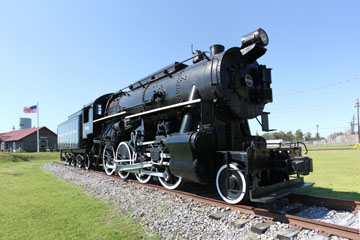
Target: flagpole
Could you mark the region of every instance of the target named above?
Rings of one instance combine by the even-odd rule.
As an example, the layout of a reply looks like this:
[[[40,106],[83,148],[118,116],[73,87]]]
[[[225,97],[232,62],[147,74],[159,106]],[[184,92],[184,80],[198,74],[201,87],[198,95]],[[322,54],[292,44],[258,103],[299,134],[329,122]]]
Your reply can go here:
[[[37,114],[37,152],[39,152],[39,102],[37,102],[37,106],[36,110]]]

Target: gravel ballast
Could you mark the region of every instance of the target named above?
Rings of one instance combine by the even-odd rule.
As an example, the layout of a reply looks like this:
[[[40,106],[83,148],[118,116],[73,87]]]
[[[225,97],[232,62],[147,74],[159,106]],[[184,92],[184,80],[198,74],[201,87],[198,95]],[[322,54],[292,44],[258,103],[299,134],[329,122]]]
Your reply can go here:
[[[42,166],[43,169],[48,171],[68,182],[73,183],[83,188],[85,193],[92,196],[96,195],[99,199],[110,201],[114,207],[114,211],[118,211],[125,215],[133,218],[148,231],[158,234],[163,239],[277,239],[277,235],[285,230],[290,229],[290,225],[277,222],[273,223],[265,233],[261,234],[252,233],[251,228],[257,224],[266,221],[262,218],[244,214],[237,211],[228,211],[228,209],[224,209],[203,204],[191,199],[185,199],[174,194],[169,194],[156,189],[136,184],[130,182],[120,181],[102,175],[77,168],[60,165],[52,163],[47,163]],[[317,231],[302,230],[292,239],[310,239],[317,235]],[[234,222],[239,219],[245,219],[249,220],[239,229]],[[210,217],[219,212],[224,214],[217,214],[222,217],[217,220]],[[331,239],[340,239],[342,238],[331,237]]]

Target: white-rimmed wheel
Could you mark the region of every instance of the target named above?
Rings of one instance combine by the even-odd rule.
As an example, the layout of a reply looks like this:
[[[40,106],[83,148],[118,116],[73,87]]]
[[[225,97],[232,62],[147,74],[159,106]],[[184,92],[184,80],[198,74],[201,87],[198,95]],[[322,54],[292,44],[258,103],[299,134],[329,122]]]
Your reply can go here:
[[[91,165],[91,160],[89,155],[87,153],[85,156],[84,162],[84,166],[86,170],[89,170]]]
[[[71,164],[70,162],[71,166],[75,167],[76,165],[76,159],[74,154],[71,154]]]
[[[245,178],[243,174],[239,168],[234,164],[229,164],[229,167],[225,164],[218,170],[216,178],[216,184],[217,190],[222,199],[228,203],[232,204],[236,204],[241,202],[244,198],[246,193],[246,183]]]
[[[77,167],[81,168],[82,167],[84,158],[83,157],[81,154],[78,154],[76,157],[76,163]]]
[[[132,152],[127,142],[122,142],[118,145],[116,153],[117,160],[121,160],[122,161],[117,164],[121,165],[127,165],[131,163],[132,159]],[[123,179],[127,179],[129,177],[130,173],[131,172],[122,171],[118,171],[118,175]]]
[[[66,165],[70,165],[71,163],[71,155],[70,154],[66,154],[65,157],[65,163]]]
[[[166,167],[164,171],[164,177],[158,177],[158,178],[160,182],[166,189],[170,189],[171,190],[175,189],[180,186],[182,182],[182,178],[174,175],[170,172],[169,167]]]
[[[107,145],[104,147],[103,154],[103,166],[105,171],[107,175],[111,175],[114,173],[115,169],[115,162],[114,164],[115,155],[114,148],[111,146]]]

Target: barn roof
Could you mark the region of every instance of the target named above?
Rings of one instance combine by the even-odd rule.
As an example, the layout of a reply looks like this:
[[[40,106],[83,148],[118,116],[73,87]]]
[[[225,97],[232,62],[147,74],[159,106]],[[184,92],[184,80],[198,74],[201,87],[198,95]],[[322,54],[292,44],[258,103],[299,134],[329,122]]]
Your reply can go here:
[[[11,141],[18,141],[36,132],[37,130],[37,128],[27,128],[29,129],[25,129],[17,130],[13,131],[4,133],[0,133],[0,141],[8,142]],[[39,130],[43,129],[47,129],[48,130],[55,135],[57,135],[49,129],[47,127],[43,126],[44,127],[40,127]]]

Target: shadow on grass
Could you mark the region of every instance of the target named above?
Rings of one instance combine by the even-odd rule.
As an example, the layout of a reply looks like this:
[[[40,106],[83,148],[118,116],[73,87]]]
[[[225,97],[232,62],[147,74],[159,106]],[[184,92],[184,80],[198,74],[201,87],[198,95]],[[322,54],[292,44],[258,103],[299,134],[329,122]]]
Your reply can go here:
[[[15,154],[17,155],[13,154],[9,154],[11,155],[8,155],[10,159],[10,161],[15,162],[29,162],[32,158],[33,160],[33,156],[25,155],[21,156],[23,155]]]
[[[23,173],[9,173],[10,176],[19,177],[19,176],[23,176],[25,174]]]
[[[296,193],[301,194],[317,196],[329,197],[334,198],[351,200],[356,201],[360,201],[360,192],[347,192],[335,191],[331,189],[327,188],[315,187],[310,187],[312,188],[308,188],[297,191]]]

